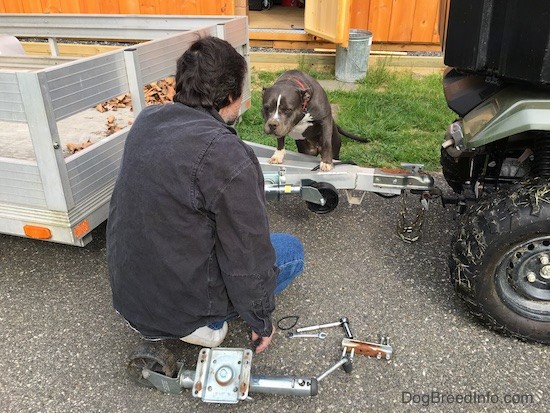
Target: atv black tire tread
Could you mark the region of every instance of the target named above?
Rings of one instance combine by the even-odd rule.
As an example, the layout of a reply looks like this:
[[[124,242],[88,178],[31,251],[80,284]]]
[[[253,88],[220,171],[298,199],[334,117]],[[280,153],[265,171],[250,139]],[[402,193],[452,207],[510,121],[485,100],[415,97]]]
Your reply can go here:
[[[514,186],[505,191],[499,191],[473,205],[463,217],[459,229],[452,238],[449,265],[453,284],[459,294],[467,303],[471,313],[478,317],[491,328],[524,340],[550,343],[550,322],[537,320],[517,313],[500,300],[496,285],[496,269],[504,251],[518,237],[529,239],[528,227],[532,231],[535,226],[541,235],[549,235],[550,228],[550,181],[536,178]],[[541,193],[545,195],[545,199],[540,198]]]

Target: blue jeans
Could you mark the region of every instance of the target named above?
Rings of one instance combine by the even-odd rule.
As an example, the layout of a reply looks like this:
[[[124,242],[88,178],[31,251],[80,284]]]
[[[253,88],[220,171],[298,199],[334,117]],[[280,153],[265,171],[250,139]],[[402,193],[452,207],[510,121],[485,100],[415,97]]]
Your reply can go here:
[[[275,251],[276,257],[276,264],[279,269],[275,291],[275,295],[279,294],[303,271],[304,263],[304,250],[301,241],[296,237],[292,235],[284,233],[273,233],[271,236],[271,241]],[[221,320],[211,323],[208,327],[214,330],[221,329],[224,323],[238,316],[237,312],[233,312]]]

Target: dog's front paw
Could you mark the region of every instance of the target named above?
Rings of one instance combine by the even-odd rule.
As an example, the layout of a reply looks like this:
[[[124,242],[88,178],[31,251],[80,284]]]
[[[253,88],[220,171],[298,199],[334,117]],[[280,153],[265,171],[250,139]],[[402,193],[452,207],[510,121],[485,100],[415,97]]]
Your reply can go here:
[[[320,166],[319,166],[321,171],[327,172],[333,169],[333,163],[328,163],[320,161]]]
[[[283,150],[276,150],[272,156],[268,161],[268,163],[273,164],[282,164],[284,159],[285,153],[285,149],[281,149]]]

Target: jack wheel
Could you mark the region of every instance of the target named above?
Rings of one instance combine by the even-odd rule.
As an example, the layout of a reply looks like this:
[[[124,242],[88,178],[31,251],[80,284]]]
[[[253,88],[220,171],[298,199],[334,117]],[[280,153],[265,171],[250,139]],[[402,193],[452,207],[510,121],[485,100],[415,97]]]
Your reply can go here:
[[[342,366],[345,373],[350,374],[352,372],[353,368],[353,364],[351,360],[350,360],[344,364]]]
[[[314,203],[306,201],[306,204],[309,210],[317,214],[324,214],[332,212],[337,206],[339,201],[339,197],[336,188],[332,185],[328,183],[322,182],[315,182],[310,185],[317,189],[325,200],[325,205],[321,205]]]
[[[550,344],[550,206],[545,197],[550,191],[550,183],[545,179],[532,179],[505,190],[499,191],[472,206],[452,240],[453,247],[449,262],[451,277],[457,291],[468,304],[472,313],[478,316],[490,327],[521,339]]]
[[[141,343],[129,356],[129,361],[126,370],[128,377],[134,382],[142,387],[155,388],[153,384],[143,377],[142,370],[146,368],[151,371],[170,377],[175,377],[177,368],[177,361],[175,355],[160,343]]]

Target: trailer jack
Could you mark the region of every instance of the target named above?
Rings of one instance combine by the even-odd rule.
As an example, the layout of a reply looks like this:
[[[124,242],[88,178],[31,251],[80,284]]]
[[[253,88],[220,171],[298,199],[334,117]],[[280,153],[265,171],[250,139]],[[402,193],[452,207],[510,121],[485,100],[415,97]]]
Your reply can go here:
[[[297,184],[290,184],[286,183],[286,169],[282,166],[277,173],[264,173],[266,200],[281,200],[281,196],[292,194],[299,194],[306,203],[308,209],[318,214],[322,214],[331,212],[337,207],[339,200],[337,189],[331,184],[324,182],[319,182],[309,179],[303,179]]]
[[[279,376],[251,375],[252,350],[240,348],[204,348],[200,350],[195,370],[186,369],[182,363],[176,362],[174,355],[159,343],[151,343],[147,342],[141,344],[130,356],[130,361],[127,367],[127,374],[136,383],[145,387],[155,388],[165,393],[180,394],[186,389],[190,390],[193,397],[201,398],[203,402],[226,403],[236,403],[241,400],[249,399],[249,392],[301,396],[316,396],[318,392],[318,382],[316,378],[291,376]]]
[[[361,354],[381,360],[391,360],[393,349],[387,338],[381,338],[380,343],[364,342],[345,337],[342,341],[343,354],[339,361],[317,377],[252,375],[251,370],[253,352],[249,349],[216,347],[217,348],[204,348],[200,350],[195,370],[186,369],[183,363],[177,362],[174,354],[163,345],[162,341],[141,343],[130,355],[126,374],[137,384],[144,387],[154,388],[164,393],[181,394],[186,389],[190,390],[193,397],[200,398],[203,402],[220,403],[237,403],[242,400],[252,400],[248,393],[258,393],[308,397],[316,396],[319,391],[319,382],[342,366],[346,373],[351,373],[354,354]]]

